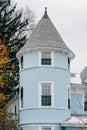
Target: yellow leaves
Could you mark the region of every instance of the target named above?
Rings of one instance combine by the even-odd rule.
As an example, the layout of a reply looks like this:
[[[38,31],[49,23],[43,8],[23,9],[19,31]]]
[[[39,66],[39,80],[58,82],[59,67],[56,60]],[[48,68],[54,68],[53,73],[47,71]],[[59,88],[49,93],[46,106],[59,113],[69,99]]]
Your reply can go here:
[[[0,93],[0,104],[1,102],[5,102],[9,99],[9,95],[5,95],[2,93]]]
[[[4,88],[3,87],[5,83],[3,81],[3,76],[0,75],[0,88]]]
[[[9,95],[4,95],[1,91],[0,96],[0,107],[2,110],[2,107],[6,104],[9,99]]]
[[[7,49],[5,45],[0,44],[0,114],[3,115],[2,110],[3,106],[7,103],[9,99],[9,95],[4,94],[2,90],[5,90],[5,87],[7,87],[6,80],[8,80],[8,74],[11,72],[8,71],[10,59],[9,58],[7,55]],[[1,38],[0,41],[1,43]]]
[[[10,62],[10,60],[8,56],[7,55],[7,49],[5,45],[0,45],[0,64],[5,64],[9,62]]]

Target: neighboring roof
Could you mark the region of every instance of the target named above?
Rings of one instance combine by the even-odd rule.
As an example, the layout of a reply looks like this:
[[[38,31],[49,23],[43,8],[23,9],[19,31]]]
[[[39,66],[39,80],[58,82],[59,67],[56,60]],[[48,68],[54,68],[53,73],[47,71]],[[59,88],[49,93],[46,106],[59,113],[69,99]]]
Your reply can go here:
[[[87,116],[70,116],[72,117],[66,120],[62,123],[61,122],[61,126],[72,126],[76,127],[74,126],[81,127],[87,127]]]
[[[36,50],[44,48],[47,48],[56,50],[61,51],[65,53],[67,53],[67,55],[68,55],[70,59],[74,59],[75,56],[73,52],[67,47],[59,33],[57,31],[55,27],[51,21],[47,13],[47,8],[45,8],[45,13],[43,17],[41,19],[32,33],[29,38],[27,42],[26,43],[17,54],[17,57],[21,57],[23,54],[24,53],[28,51]]]
[[[85,67],[80,74],[80,76],[82,83],[86,83],[87,85],[87,67]]]

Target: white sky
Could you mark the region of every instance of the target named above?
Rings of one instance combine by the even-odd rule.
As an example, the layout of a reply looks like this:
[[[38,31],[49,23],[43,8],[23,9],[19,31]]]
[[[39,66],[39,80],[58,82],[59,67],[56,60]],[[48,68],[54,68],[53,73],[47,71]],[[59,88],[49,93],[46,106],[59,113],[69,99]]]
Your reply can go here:
[[[87,0],[15,0],[18,4],[19,7],[29,6],[30,9],[35,12],[36,17],[36,21],[40,20],[44,13],[44,8],[47,7],[48,9],[48,14],[50,18],[54,24],[60,34],[68,47],[75,53],[75,59],[72,61],[71,66],[71,72],[76,73],[80,73],[87,65],[87,30]]]

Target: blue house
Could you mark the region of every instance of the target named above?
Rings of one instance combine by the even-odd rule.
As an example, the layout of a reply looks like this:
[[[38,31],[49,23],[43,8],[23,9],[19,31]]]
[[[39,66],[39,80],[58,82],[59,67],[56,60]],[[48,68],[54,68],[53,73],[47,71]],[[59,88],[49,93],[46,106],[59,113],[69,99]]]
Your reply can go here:
[[[18,112],[19,126],[22,130],[75,130],[79,129],[80,130],[87,129],[86,113],[87,107],[84,99],[86,99],[86,88],[87,87],[82,84],[73,84],[71,83],[70,62],[74,59],[75,55],[74,54],[67,46],[53,24],[49,17],[47,13],[47,8],[45,8],[45,12],[43,16],[39,22],[26,43],[17,54],[17,57],[19,61],[20,65],[20,85],[19,100],[19,104],[17,108],[19,108]]]

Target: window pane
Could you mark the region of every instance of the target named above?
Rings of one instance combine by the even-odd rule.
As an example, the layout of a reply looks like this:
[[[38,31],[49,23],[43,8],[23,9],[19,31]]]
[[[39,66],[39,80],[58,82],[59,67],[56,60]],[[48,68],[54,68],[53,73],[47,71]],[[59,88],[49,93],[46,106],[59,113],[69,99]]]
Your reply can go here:
[[[21,58],[21,69],[23,69],[23,55]]]
[[[70,99],[68,99],[68,109],[70,109]]]
[[[21,87],[21,108],[23,108],[23,87]]]
[[[42,95],[51,95],[51,84],[42,84]]]
[[[41,64],[44,65],[51,65],[51,59],[49,58],[42,58],[41,60]]]
[[[85,101],[84,104],[84,110],[87,111],[87,101]]]
[[[42,52],[42,58],[51,58],[51,52]]]
[[[42,101],[42,106],[51,106],[51,96],[42,96],[41,103]]]
[[[42,130],[51,130],[51,128],[42,128]]]

